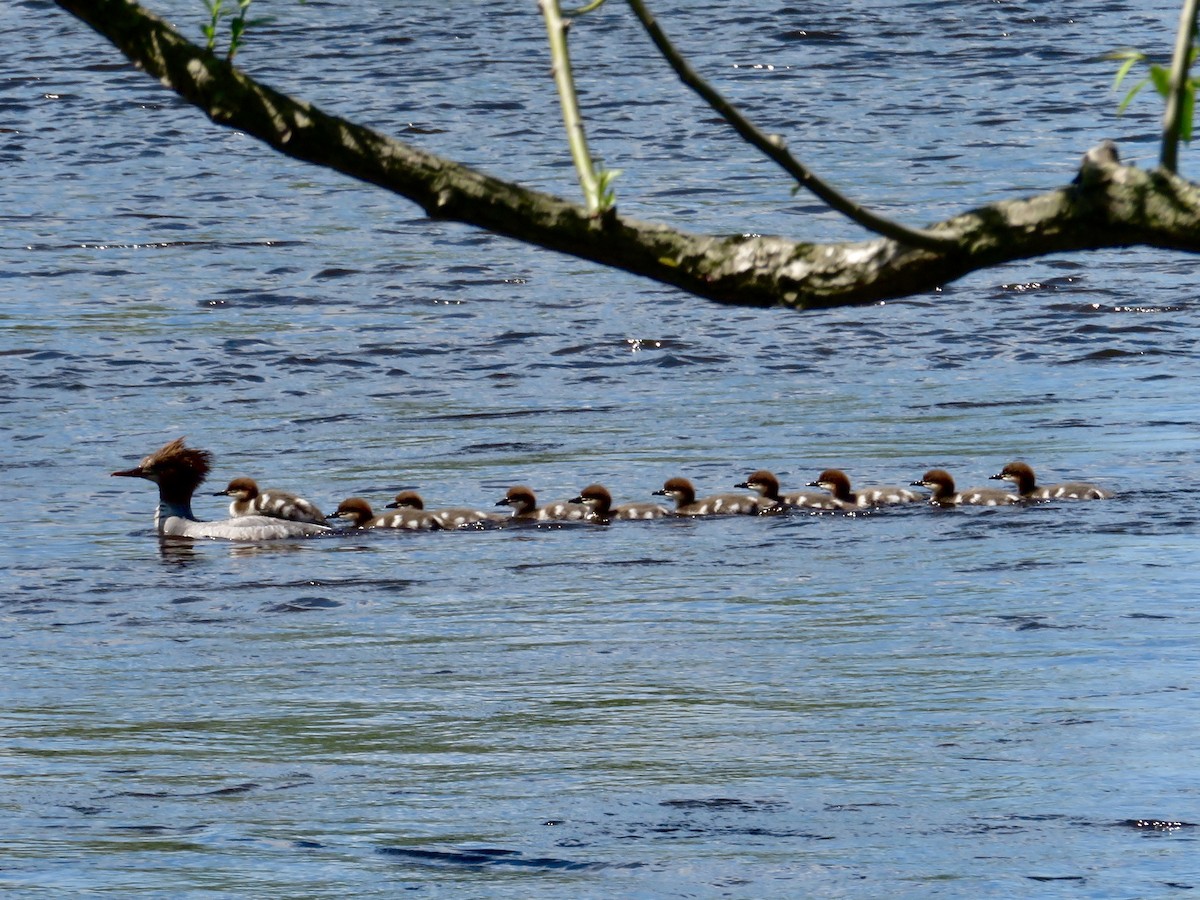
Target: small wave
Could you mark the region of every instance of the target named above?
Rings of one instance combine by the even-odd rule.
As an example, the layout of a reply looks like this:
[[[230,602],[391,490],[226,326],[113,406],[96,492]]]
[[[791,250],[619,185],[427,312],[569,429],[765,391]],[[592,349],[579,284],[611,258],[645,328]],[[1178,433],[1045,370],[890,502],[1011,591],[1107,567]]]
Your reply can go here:
[[[265,608],[265,612],[304,612],[342,607],[343,602],[323,597],[312,596],[310,597],[301,597],[270,605]]]
[[[426,850],[414,848],[383,847],[376,850],[378,854],[423,864],[475,868],[502,866],[565,871],[593,870],[613,867],[614,863],[584,862],[552,857],[526,857],[518,851],[496,848],[486,848],[455,850]],[[621,868],[641,867],[638,863],[620,864]]]

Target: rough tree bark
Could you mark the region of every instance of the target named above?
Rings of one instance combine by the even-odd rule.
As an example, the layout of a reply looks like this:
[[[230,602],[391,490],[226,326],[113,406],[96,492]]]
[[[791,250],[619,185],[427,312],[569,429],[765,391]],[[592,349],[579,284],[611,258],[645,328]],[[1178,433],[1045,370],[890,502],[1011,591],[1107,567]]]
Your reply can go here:
[[[131,0],[57,0],[58,4],[105,36],[129,59],[220,124],[243,131],[287,155],[393,191],[420,205],[431,218],[455,221],[643,276],[722,303],[753,306],[783,305],[799,309],[857,304],[928,291],[974,271],[1010,261],[1063,252],[1138,245],[1200,253],[1200,187],[1160,168],[1148,171],[1120,164],[1113,146],[1107,142],[1087,153],[1075,182],[1048,193],[984,206],[928,227],[929,232],[954,239],[946,249],[921,249],[890,238],[826,244],[792,241],[780,237],[699,235],[622,216],[611,210],[595,215],[581,205],[510,183],[406,144],[276,92],[186,39]]]

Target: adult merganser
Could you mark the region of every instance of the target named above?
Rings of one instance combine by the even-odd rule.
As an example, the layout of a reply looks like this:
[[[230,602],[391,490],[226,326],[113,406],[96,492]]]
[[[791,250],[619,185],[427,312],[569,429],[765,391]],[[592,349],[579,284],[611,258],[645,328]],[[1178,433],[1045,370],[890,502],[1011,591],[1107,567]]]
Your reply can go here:
[[[956,492],[954,478],[944,469],[932,469],[925,472],[920,481],[913,481],[911,485],[931,488],[933,492],[929,499],[932,504],[943,506],[968,505],[996,506],[1020,503],[1021,499],[1018,495],[1002,489],[984,488],[974,488],[961,492]]]
[[[506,496],[497,502],[496,506],[510,506],[513,511],[510,519],[516,521],[542,521],[567,520],[580,521],[586,519],[590,513],[589,507],[567,501],[559,501],[538,509],[535,493],[528,487],[521,485],[512,487],[506,492]]]
[[[714,495],[696,501],[696,493],[693,485],[687,478],[675,477],[667,480],[661,490],[654,491],[654,495],[672,497],[676,503],[674,514],[679,516],[732,515],[754,515],[769,507],[759,496],[727,493]]]
[[[773,473],[767,470],[757,470],[744,481],[733,486],[740,488],[747,488],[758,492],[763,499],[771,504],[763,511],[768,512],[785,510],[791,508],[835,509],[839,507],[829,495],[815,492],[793,492],[781,495],[779,481]]]
[[[608,522],[615,519],[636,520],[648,520],[661,518],[672,514],[664,507],[655,503],[636,502],[623,504],[613,507],[611,493],[601,484],[593,484],[586,487],[570,502],[584,505],[590,509],[589,521]]]
[[[359,497],[354,497],[343,500],[329,518],[343,519],[348,520],[353,528],[362,529],[389,529],[418,531],[441,530],[442,526],[435,517],[421,510],[407,509],[400,509],[395,512],[376,516],[367,500]]]
[[[1087,500],[1112,498],[1115,493],[1091,483],[1079,482],[1067,482],[1045,486],[1038,486],[1032,468],[1024,462],[1011,462],[990,479],[1008,481],[1015,484],[1022,499],[1029,500],[1073,499]]]
[[[327,520],[317,507],[309,501],[294,494],[276,489],[260,490],[253,479],[245,477],[232,479],[224,491],[214,492],[213,496],[229,496],[233,498],[229,508],[231,518],[258,515],[274,518],[325,525]]]
[[[905,488],[897,486],[875,486],[862,489],[856,492],[851,490],[851,481],[845,473],[836,469],[827,469],[821,473],[815,481],[808,483],[807,487],[822,487],[830,492],[842,509],[864,508],[913,502],[919,499],[919,495]]]
[[[475,527],[507,521],[507,517],[470,508],[446,508],[428,511],[445,529]],[[385,506],[390,509],[409,509],[421,511],[425,509],[422,497],[415,491],[400,491],[395,497],[394,501]]]
[[[143,478],[158,484],[159,501],[155,514],[155,526],[158,534],[166,536],[254,541],[269,540],[329,533],[329,527],[310,523],[295,522],[264,516],[243,516],[222,521],[206,522],[197,521],[191,510],[191,500],[195,491],[204,481],[211,467],[213,457],[209,451],[186,447],[182,437],[168,443],[143,459],[136,468],[110,473],[114,476]]]

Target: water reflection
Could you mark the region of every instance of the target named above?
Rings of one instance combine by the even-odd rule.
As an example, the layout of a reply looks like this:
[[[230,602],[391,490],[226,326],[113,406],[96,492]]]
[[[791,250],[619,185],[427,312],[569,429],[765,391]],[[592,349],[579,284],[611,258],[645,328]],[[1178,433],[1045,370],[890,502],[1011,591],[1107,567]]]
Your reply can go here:
[[[272,541],[253,543],[192,539],[172,536],[159,536],[158,541],[159,556],[162,562],[173,567],[183,568],[212,559],[214,553],[237,559],[265,556],[276,557],[287,554],[305,552],[304,542],[290,541]]]

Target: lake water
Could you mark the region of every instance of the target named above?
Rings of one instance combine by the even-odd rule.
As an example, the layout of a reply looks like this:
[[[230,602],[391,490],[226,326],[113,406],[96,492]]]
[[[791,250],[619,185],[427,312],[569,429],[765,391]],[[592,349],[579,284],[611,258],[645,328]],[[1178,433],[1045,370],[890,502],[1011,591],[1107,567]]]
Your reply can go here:
[[[0,888],[6,896],[391,897],[404,889],[442,897],[1149,897],[1200,887],[1197,727],[1200,309],[1194,258],[1139,250],[1050,258],[978,273],[941,291],[883,305],[810,314],[723,308],[657,285],[424,217],[405,200],[281,158],[183,106],[52,4],[27,0],[0,8],[8,48],[0,75],[0,311],[5,539],[1,548]],[[1087,147],[1111,136],[1128,160],[1153,163],[1159,101],[1147,95],[1119,118],[1105,51],[1131,43],[1167,54],[1177,14],[1171,3],[658,3],[654,11],[694,64],[842,190],[912,224],[1067,183]],[[152,532],[153,486],[108,475],[181,434],[218,457],[200,517],[223,515],[214,491],[238,474],[303,493],[327,509],[355,494],[382,506],[399,488],[419,488],[431,505],[490,505],[517,482],[556,500],[600,480],[621,500],[644,500],[673,474],[716,492],[767,466],[792,488],[837,465],[861,482],[908,482],[937,465],[976,485],[1014,458],[1028,459],[1046,481],[1085,477],[1120,491],[1115,501],[1003,509],[929,510],[416,535],[368,534],[265,546],[161,545]],[[576,197],[534,2],[267,3],[239,61],[265,81],[417,144],[540,188]],[[861,235],[789,186],[675,83],[616,1],[577,25],[572,40],[593,145],[612,169],[622,211],[696,230],[839,240]],[[200,35],[200,2],[158,6],[191,38]]]

